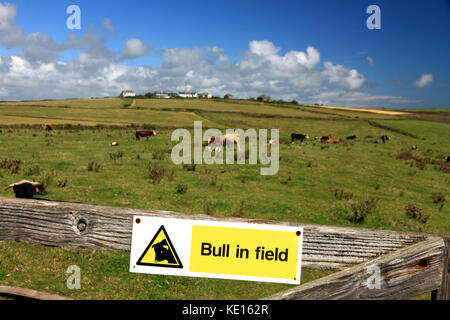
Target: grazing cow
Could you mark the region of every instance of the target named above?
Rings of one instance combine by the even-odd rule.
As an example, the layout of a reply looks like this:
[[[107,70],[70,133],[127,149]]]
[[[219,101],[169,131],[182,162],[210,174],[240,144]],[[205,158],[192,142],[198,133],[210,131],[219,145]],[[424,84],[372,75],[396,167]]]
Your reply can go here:
[[[382,135],[384,136],[381,136],[381,141],[382,139],[383,143],[387,143],[385,142],[390,140],[390,137],[386,135]]]
[[[291,142],[294,143],[295,143],[296,140],[298,140],[302,143],[305,141],[303,140],[309,139],[309,136],[304,134],[300,134],[292,133],[291,136]]]
[[[170,249],[170,248],[166,239],[165,239],[160,242],[152,246],[155,252],[155,259],[158,263],[162,261],[167,260],[168,263],[174,263],[178,262],[176,261],[174,256]]]
[[[35,194],[39,192],[42,187],[40,183],[36,182],[26,181],[28,180],[23,180],[19,182],[18,183],[12,184],[5,188],[5,191],[12,188],[14,191],[16,198],[28,199],[32,199],[34,195]]]
[[[450,162],[450,156],[448,156],[446,160],[447,164],[448,163]]]
[[[349,136],[345,139],[350,140],[354,140],[358,137],[355,135],[351,136]]]
[[[120,145],[119,142],[115,141],[110,143],[110,147],[115,147]]]
[[[279,145],[279,139],[273,139],[269,141],[269,144],[272,145]]]
[[[328,139],[329,141],[331,139],[331,135],[328,136],[324,136],[320,138],[320,140],[322,143],[326,143]]]
[[[51,126],[47,124],[44,125],[44,130],[48,132],[52,131],[53,130]]]
[[[145,137],[147,140],[148,141],[150,137],[155,136],[156,136],[156,131],[152,130],[153,131],[147,131],[139,130],[137,131],[136,132],[136,140],[138,140],[142,137]]]
[[[228,142],[237,144],[238,150],[240,151],[242,150],[240,141],[240,137],[239,134],[227,134],[229,135],[224,135],[218,138],[214,137],[211,138],[208,142],[207,150],[208,149],[209,150],[214,147],[216,152],[216,153],[221,151],[224,144]]]
[[[330,143],[339,144],[343,142],[342,139],[330,139],[326,140],[326,142],[327,143],[332,144]]]
[[[418,147],[415,145],[414,144],[411,148],[411,150],[416,151],[418,150]]]

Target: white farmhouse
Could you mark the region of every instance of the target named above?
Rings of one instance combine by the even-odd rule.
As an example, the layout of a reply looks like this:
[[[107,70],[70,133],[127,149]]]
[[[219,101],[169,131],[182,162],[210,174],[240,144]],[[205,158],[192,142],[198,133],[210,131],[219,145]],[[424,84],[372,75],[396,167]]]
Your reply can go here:
[[[134,91],[130,90],[124,90],[123,92],[122,90],[121,97],[135,97],[136,95]]]
[[[179,92],[179,94],[178,95],[183,98],[198,98],[198,94],[197,93],[187,92]]]

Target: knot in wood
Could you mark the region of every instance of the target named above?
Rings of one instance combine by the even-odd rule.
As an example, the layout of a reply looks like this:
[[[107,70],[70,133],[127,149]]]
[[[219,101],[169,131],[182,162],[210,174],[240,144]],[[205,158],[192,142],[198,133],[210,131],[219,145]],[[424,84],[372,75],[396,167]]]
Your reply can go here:
[[[87,223],[86,219],[82,218],[79,218],[77,222],[77,229],[82,233],[86,232],[87,230],[88,223]]]

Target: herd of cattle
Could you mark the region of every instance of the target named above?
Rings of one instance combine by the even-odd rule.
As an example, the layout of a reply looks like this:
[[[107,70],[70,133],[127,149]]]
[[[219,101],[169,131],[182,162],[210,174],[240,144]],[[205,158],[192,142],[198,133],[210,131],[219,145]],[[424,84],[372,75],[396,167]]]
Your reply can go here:
[[[343,143],[343,139],[335,139],[330,136],[332,135],[327,135],[329,136],[315,137],[314,140],[317,141],[321,141],[322,143],[335,144],[339,144]],[[310,138],[308,134],[302,134],[292,133],[291,136],[291,143],[296,143],[294,142],[298,140],[302,143],[306,140]],[[385,143],[390,140],[390,136],[384,135],[380,137],[380,138],[383,143]],[[347,136],[346,140],[353,140],[357,139],[357,135]],[[416,150],[418,149],[413,149]]]

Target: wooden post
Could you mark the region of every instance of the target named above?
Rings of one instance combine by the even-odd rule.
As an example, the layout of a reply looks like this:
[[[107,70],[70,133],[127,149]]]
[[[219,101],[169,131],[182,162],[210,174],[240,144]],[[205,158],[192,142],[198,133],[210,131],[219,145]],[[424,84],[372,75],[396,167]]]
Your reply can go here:
[[[450,257],[450,237],[444,237],[445,245],[443,256],[444,261],[443,265],[442,280],[440,288],[432,292],[432,300],[450,300],[450,267],[449,263]]]
[[[379,257],[375,259],[333,274],[266,298],[270,300],[332,300],[343,299],[347,300],[360,299],[408,299],[433,290],[441,286],[444,261],[443,251],[445,250],[445,244],[442,237],[434,237],[413,245]]]

